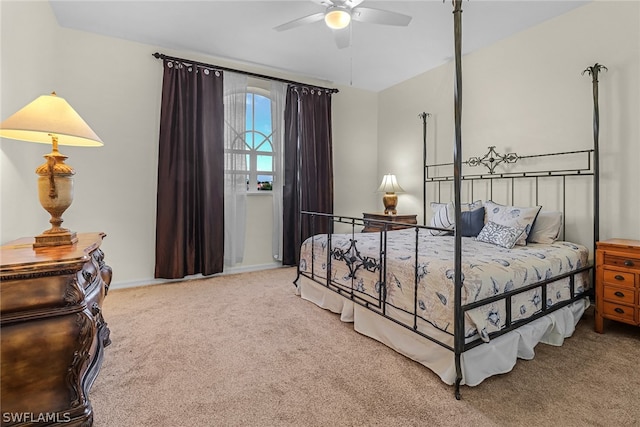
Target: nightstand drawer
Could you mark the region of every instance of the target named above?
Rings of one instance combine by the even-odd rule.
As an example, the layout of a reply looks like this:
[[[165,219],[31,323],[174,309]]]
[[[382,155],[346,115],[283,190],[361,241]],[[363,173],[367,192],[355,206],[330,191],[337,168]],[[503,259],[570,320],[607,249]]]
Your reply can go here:
[[[616,286],[631,287],[631,288],[635,287],[635,274],[631,273],[622,272],[614,270],[604,269],[604,280],[605,284],[611,284]]]
[[[638,258],[621,256],[610,254],[605,254],[604,259],[604,264],[614,266],[632,269],[640,270],[640,259]]]
[[[619,304],[604,301],[603,306],[603,314],[608,317],[613,317],[617,318],[628,323],[634,323],[635,315],[635,307]]]
[[[632,290],[624,288],[620,288],[608,286],[604,286],[604,299],[611,302],[618,303],[624,303],[633,305],[636,302],[635,297],[635,292]]]

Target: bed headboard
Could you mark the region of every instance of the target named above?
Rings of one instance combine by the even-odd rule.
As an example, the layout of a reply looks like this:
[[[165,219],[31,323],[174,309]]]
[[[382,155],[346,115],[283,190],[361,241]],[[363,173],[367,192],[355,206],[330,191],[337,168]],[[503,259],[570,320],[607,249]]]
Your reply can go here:
[[[469,157],[462,162],[461,185],[461,201],[470,203],[477,200],[492,201],[505,205],[526,206],[543,206],[542,210],[561,211],[563,216],[562,237],[575,242],[582,243],[594,250],[596,238],[591,235],[592,226],[597,222],[598,214],[594,201],[594,193],[596,170],[595,149],[537,154],[521,154],[514,152],[501,153],[495,146],[490,146],[484,154]],[[424,163],[423,215],[423,224],[427,225],[431,215],[430,202],[448,202],[453,200],[454,188],[453,163]],[[423,121],[429,116],[423,115]]]
[[[574,207],[575,195],[580,195],[591,211],[593,236],[590,243],[593,254],[599,237],[599,129],[598,76],[601,71],[608,71],[604,65],[596,63],[581,72],[592,76],[593,108],[593,148],[584,150],[522,155],[514,152],[500,153],[495,146],[490,146],[486,153],[462,160],[454,152],[454,163],[428,163],[427,148],[427,119],[432,115],[425,112],[418,115],[422,121],[423,141],[423,222],[425,226],[430,216],[430,202],[452,201],[455,194],[456,177],[454,169],[456,162],[460,162],[460,201],[465,200],[470,203],[478,199],[493,200],[499,203],[515,205],[542,205],[544,209],[560,210],[563,215],[562,236],[566,238],[568,206]],[[545,201],[550,201],[550,195],[552,200],[551,206],[545,206]],[[577,180],[582,180],[582,184],[576,184]],[[582,188],[586,184],[591,188]],[[589,177],[586,181],[582,177]]]
[[[501,204],[524,206],[542,205],[545,210],[561,211],[566,219],[568,212],[568,204],[582,210],[592,205],[590,184],[595,174],[594,149],[553,153],[522,155],[513,152],[502,154],[497,151],[495,146],[490,146],[484,155],[468,157],[463,163],[461,201],[472,202],[478,199],[491,200]],[[453,190],[453,163],[440,163],[438,164],[425,164],[424,187],[423,221],[426,226],[429,217],[430,202],[447,202],[452,200]],[[589,177],[587,181],[580,182],[576,177]],[[566,236],[566,221],[564,221],[562,235]],[[575,201],[577,194],[580,200]]]

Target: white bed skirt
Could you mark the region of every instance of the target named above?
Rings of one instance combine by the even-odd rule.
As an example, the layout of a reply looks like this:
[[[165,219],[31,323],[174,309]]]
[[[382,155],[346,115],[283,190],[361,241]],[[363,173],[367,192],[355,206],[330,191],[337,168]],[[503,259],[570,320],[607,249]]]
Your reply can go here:
[[[447,384],[455,384],[455,353],[391,321],[303,276],[299,277],[296,293],[304,299],[332,312],[340,314],[340,319],[345,322],[353,322],[355,330],[384,344],[401,354],[427,367],[437,374]],[[462,354],[461,363],[463,375],[462,384],[473,386],[480,384],[486,378],[511,371],[515,365],[518,358],[531,359],[535,356],[534,348],[539,342],[559,346],[573,334],[577,323],[589,305],[589,298],[584,298],[508,333],[476,347]],[[429,329],[429,335],[453,347],[453,337],[425,323],[420,325],[420,330]],[[401,320],[408,325],[411,318],[406,313],[389,310],[388,315]]]

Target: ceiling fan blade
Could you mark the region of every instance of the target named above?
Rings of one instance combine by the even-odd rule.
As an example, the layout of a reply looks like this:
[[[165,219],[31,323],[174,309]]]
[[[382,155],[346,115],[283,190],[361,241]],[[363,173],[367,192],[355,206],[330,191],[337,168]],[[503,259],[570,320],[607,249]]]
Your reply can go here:
[[[327,7],[334,6],[334,2],[331,0],[310,0],[314,3]]]
[[[333,30],[336,46],[340,49],[344,48],[349,47],[350,43],[350,28],[348,27],[343,29],[337,30]]]
[[[300,26],[312,23],[319,21],[323,19],[325,14],[324,12],[320,12],[300,18],[299,18],[281,25],[274,27],[274,30],[279,31],[283,31],[291,29]]]
[[[361,3],[364,1],[362,0],[345,0],[344,5],[351,9],[352,9],[356,7]]]
[[[369,23],[400,26],[407,26],[413,18],[410,16],[390,11],[361,7],[357,7],[352,10],[352,19],[356,21]]]
[[[310,0],[313,2],[320,5],[327,7],[333,7],[335,6],[340,7],[344,7],[348,9],[352,9],[357,6],[365,0]]]

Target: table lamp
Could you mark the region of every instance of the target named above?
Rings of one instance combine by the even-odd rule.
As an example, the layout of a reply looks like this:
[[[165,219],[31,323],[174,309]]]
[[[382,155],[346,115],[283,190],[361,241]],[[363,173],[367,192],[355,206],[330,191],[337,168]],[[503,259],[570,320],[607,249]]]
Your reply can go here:
[[[60,227],[63,221],[61,217],[65,210],[71,205],[73,198],[73,177],[75,170],[64,162],[68,157],[58,152],[58,145],[81,146],[102,146],[103,142],[71,106],[63,98],[59,97],[54,92],[50,95],[43,95],[27,105],[0,124],[0,137],[24,141],[42,143],[52,143],[52,152],[43,157],[47,160],[37,168],[39,200],[44,209],[51,215],[51,228],[35,237],[34,247],[70,245],[77,242],[76,232]]]
[[[380,186],[377,191],[385,193],[383,197],[383,203],[385,207],[384,213],[388,215],[394,215],[397,213],[396,209],[398,198],[396,193],[405,192],[400,186],[397,181],[396,176],[392,174],[388,174],[383,176],[382,182]]]

